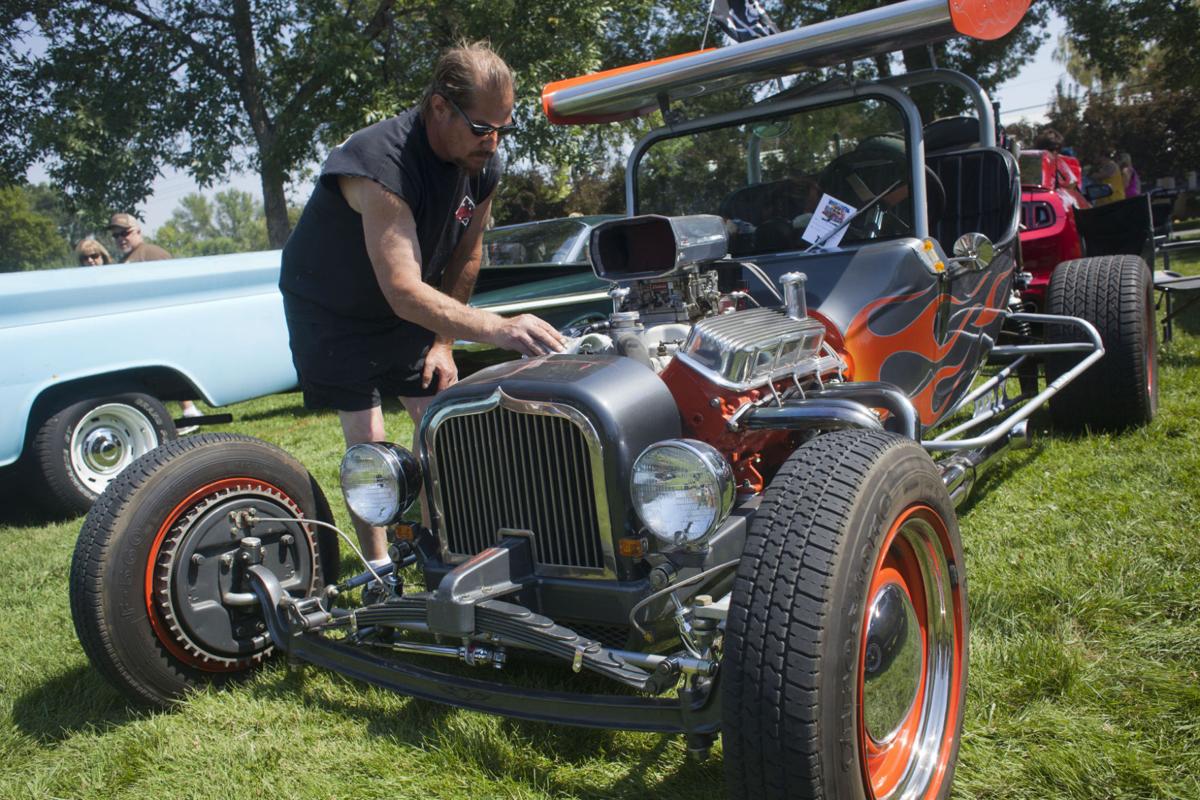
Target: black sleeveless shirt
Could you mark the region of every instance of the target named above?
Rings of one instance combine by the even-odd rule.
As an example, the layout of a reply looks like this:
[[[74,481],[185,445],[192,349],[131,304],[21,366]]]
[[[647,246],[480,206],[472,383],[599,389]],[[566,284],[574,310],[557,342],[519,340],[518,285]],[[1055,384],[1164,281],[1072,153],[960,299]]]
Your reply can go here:
[[[415,108],[356,132],[329,153],[314,191],[283,250],[279,289],[315,309],[343,317],[381,322],[396,317],[377,282],[366,248],[361,215],[349,206],[336,183],[339,175],[367,177],[403,199],[414,214],[421,257],[422,280],[437,287],[449,259],[475,213],[476,206],[489,197],[497,185],[503,164],[497,152],[474,177],[453,163],[442,161],[431,149],[419,108]]]

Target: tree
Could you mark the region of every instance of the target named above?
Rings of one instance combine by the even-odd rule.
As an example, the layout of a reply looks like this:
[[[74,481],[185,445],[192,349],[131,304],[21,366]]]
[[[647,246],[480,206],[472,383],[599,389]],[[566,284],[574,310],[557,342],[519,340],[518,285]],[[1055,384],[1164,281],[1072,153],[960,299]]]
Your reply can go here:
[[[20,157],[0,156],[0,167],[14,180],[26,164],[46,158],[51,175],[81,207],[132,209],[149,194],[149,186],[163,164],[183,169],[204,186],[235,170],[251,167],[260,174],[270,243],[279,247],[288,236],[285,185],[305,175],[323,151],[356,130],[417,102],[439,52],[462,38],[490,38],[514,68],[522,92],[516,115],[525,134],[506,148],[514,158],[568,157],[586,148],[590,137],[576,130],[553,129],[538,113],[538,91],[545,81],[602,67],[598,35],[616,5],[575,0],[468,0],[451,4],[422,0],[230,0],[180,0],[166,4],[135,0],[19,0],[0,14],[0,86],[15,106],[0,110],[0,143],[12,146]],[[496,20],[536,20],[536,24],[497,25]]]
[[[262,209],[248,192],[231,189],[217,194],[211,202],[202,194],[189,194],[182,199],[169,220],[156,231],[155,241],[177,257],[213,255],[226,253],[247,252],[269,249],[265,217]]]
[[[0,273],[70,265],[70,245],[60,234],[53,218],[37,210],[27,188],[19,185],[0,187]]]
[[[52,177],[70,191],[79,205],[132,208],[148,195],[150,184],[164,163],[185,169],[204,186],[231,170],[251,166],[260,173],[271,240],[280,245],[288,233],[284,188],[289,178],[315,157],[323,129],[352,127],[364,121],[361,114],[384,103],[384,82],[359,79],[358,69],[386,71],[395,61],[390,37],[394,0],[341,4],[332,0],[233,0],[229,3],[203,0],[153,4],[139,0],[23,0],[0,23],[19,35],[5,44],[10,63],[0,74],[9,96],[22,96],[26,117],[15,120],[26,163],[47,157]]]
[[[205,186],[233,171],[251,167],[260,174],[270,245],[281,246],[288,233],[285,188],[307,174],[327,149],[357,129],[417,102],[438,53],[462,38],[489,38],[514,69],[519,93],[514,116],[523,130],[503,146],[510,163],[550,164],[552,171],[568,165],[606,163],[647,124],[640,121],[604,126],[551,126],[540,111],[540,88],[549,81],[699,48],[704,35],[706,5],[694,0],[626,0],[620,3],[589,0],[399,0],[16,0],[0,11],[0,87],[7,98],[0,110],[0,176],[18,180],[28,164],[45,159],[52,177],[88,215],[115,208],[132,209],[148,195],[150,184],[164,165],[183,169]],[[1040,19],[1036,6],[1021,36],[1001,44],[949,44],[944,63],[968,66],[988,84],[1005,78],[1024,56]],[[872,0],[812,6],[789,0],[770,9],[785,26],[811,22],[880,4]]]
[[[1053,0],[1053,6],[1066,22],[1072,51],[1083,56],[1086,65],[1096,70],[1101,78],[1108,80],[1125,78],[1145,65],[1149,67],[1153,85],[1175,91],[1193,91],[1200,86],[1200,48],[1196,48],[1196,33],[1200,28],[1200,4],[1192,0]]]
[[[531,167],[511,170],[506,174],[497,191],[497,198],[493,208],[496,226],[567,216],[571,214],[593,215],[598,214],[617,214],[625,212],[624,181],[624,167],[614,167],[587,173],[565,169],[556,172]]]

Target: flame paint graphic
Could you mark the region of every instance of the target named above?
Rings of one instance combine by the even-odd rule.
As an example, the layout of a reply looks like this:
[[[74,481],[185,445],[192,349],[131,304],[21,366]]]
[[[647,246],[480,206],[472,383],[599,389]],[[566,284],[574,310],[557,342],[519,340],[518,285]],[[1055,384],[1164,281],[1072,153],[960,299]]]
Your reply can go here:
[[[854,380],[878,380],[893,383],[908,393],[925,426],[937,421],[970,386],[995,336],[1010,274],[1011,260],[997,258],[990,270],[937,280],[920,291],[880,298],[863,307],[850,322],[845,335],[846,348],[855,363]]]

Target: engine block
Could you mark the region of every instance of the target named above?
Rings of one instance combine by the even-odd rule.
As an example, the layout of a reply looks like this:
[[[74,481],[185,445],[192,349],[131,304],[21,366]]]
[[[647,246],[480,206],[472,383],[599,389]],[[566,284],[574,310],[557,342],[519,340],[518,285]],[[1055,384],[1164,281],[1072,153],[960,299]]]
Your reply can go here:
[[[721,387],[740,391],[760,386],[803,370],[810,364],[815,370],[824,338],[825,328],[818,320],[808,317],[792,318],[779,308],[757,308],[707,318],[696,322],[677,357]]]

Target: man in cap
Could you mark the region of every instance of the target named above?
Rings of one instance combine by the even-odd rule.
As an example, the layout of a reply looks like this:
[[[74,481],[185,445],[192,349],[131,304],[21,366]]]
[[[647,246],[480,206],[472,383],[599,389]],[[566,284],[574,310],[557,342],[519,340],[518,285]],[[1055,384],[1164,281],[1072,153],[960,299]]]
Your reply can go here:
[[[107,229],[122,252],[121,263],[133,263],[172,259],[171,254],[163,248],[145,240],[142,235],[139,221],[128,213],[114,213],[111,217]],[[191,400],[181,400],[182,417],[198,417],[204,415]],[[188,425],[177,430],[181,434],[193,433],[199,428],[195,425]]]
[[[509,67],[484,43],[463,44],[442,54],[421,103],[397,116],[360,130],[330,152],[313,193],[283,251],[280,281],[293,356],[307,408],[337,409],[347,445],[386,440],[381,395],[398,396],[416,425],[435,394],[458,380],[451,347],[456,338],[486,343],[534,356],[561,350],[562,338],[551,325],[532,315],[505,318],[467,305],[481,261],[481,239],[502,168],[499,139],[512,132],[513,82]],[[366,559],[386,564],[386,531],[354,520]]]
[[[130,263],[172,259],[171,254],[164,249],[143,239],[139,221],[128,213],[116,213],[111,216],[107,229],[122,253],[121,263]]]

